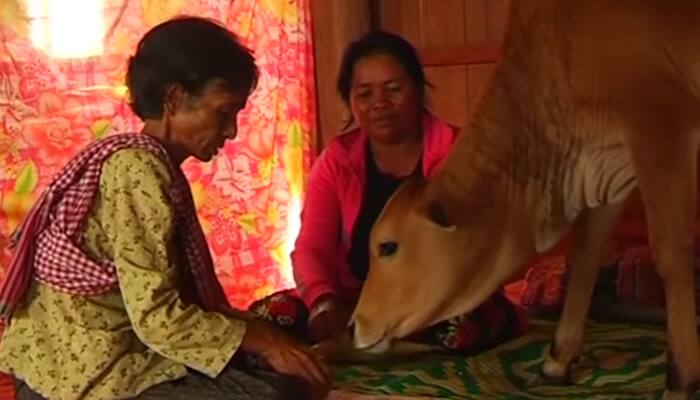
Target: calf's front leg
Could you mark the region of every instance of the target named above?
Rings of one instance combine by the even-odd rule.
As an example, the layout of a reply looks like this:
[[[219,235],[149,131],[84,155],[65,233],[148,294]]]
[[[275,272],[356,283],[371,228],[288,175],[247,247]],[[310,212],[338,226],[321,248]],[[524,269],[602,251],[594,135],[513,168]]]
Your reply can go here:
[[[549,354],[542,367],[542,373],[547,379],[562,383],[570,383],[572,366],[579,358],[584,340],[585,323],[589,310],[598,272],[606,242],[613,227],[618,218],[622,206],[616,204],[585,210],[575,221],[573,229],[574,241],[568,261],[568,280],[564,307]]]

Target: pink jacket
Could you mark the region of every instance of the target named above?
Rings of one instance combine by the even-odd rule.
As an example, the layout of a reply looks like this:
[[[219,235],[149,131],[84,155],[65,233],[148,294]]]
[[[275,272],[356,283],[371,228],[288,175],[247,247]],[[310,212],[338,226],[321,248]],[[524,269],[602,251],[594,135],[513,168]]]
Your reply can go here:
[[[332,139],[313,165],[308,182],[305,202],[301,217],[301,229],[291,256],[298,291],[308,308],[321,296],[328,294],[347,296],[358,295],[362,282],[353,276],[346,259],[351,246],[350,239],[363,202],[366,176],[365,165],[367,134],[362,129],[357,128]],[[424,176],[430,176],[448,153],[458,130],[426,112],[423,117],[424,142],[422,167]]]

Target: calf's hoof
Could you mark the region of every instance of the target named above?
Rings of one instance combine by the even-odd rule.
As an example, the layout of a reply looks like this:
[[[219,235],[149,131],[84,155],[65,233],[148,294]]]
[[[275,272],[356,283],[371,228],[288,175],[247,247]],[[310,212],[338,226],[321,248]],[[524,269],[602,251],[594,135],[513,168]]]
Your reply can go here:
[[[542,365],[541,372],[542,376],[548,383],[560,385],[572,385],[572,363],[568,364],[560,363],[549,354]]]
[[[700,382],[697,378],[689,382],[684,382],[681,372],[670,349],[667,351],[666,372],[666,389],[662,398],[666,400],[686,400],[695,399],[695,394],[700,388]]]
[[[672,391],[666,390],[662,398],[664,400],[691,400],[695,399],[695,390],[679,391]]]

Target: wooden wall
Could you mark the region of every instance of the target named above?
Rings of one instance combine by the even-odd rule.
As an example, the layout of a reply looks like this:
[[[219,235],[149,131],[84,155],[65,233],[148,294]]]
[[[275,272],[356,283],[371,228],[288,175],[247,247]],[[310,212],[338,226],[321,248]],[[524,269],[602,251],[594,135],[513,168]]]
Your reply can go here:
[[[372,5],[375,26],[402,35],[419,49],[428,78],[435,88],[429,94],[430,105],[434,112],[456,125],[461,126],[465,124],[474,106],[484,92],[492,74],[495,63],[500,58],[500,45],[506,29],[509,0],[373,0]]]
[[[456,125],[464,125],[471,110],[485,89],[500,53],[499,48],[505,30],[509,0],[312,0],[312,8],[316,59],[317,95],[319,114],[319,148],[323,148],[330,138],[339,132],[347,112],[342,105],[335,91],[335,81],[343,49],[348,43],[373,27],[388,30],[402,35],[419,49],[429,80],[435,86],[429,93],[429,103],[434,112]]]
[[[429,93],[430,106],[435,113],[456,125],[462,126],[467,122],[471,112],[489,83],[495,64],[500,59],[500,47],[506,28],[510,0],[314,0],[314,25],[316,45],[318,98],[320,121],[319,149],[323,148],[329,139],[338,133],[346,111],[335,93],[335,78],[342,50],[348,42],[373,27],[393,31],[405,37],[419,50],[429,79],[435,87]],[[617,227],[611,245],[619,249],[646,243],[646,227],[643,209],[639,195],[635,192],[628,201],[621,220]]]
[[[345,109],[336,93],[335,85],[337,72],[340,65],[343,50],[349,42],[370,30],[372,18],[370,0],[312,0],[311,5],[313,25],[318,121],[317,146],[319,150],[325,147],[329,139],[341,130],[346,113]]]

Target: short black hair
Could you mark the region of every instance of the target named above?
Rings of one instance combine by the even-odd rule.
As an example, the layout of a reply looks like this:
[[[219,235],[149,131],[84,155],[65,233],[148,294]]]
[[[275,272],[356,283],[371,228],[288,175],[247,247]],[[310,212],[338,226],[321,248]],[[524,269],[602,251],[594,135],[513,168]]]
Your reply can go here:
[[[166,89],[170,84],[179,84],[190,94],[197,95],[208,81],[216,78],[223,79],[231,90],[244,91],[250,94],[257,85],[259,74],[252,52],[240,43],[234,34],[216,21],[204,18],[188,16],[180,16],[159,24],[146,33],[138,43],[135,55],[129,59],[126,81],[130,94],[132,110],[142,119],[161,118],[163,111]]]
[[[350,43],[346,48],[343,55],[337,79],[337,91],[344,103],[349,106],[349,101],[354,67],[361,59],[378,54],[386,54],[396,59],[404,68],[410,78],[416,84],[422,102],[426,101],[426,87],[431,86],[425,75],[421,61],[417,51],[407,40],[396,34],[381,30],[373,30]]]

